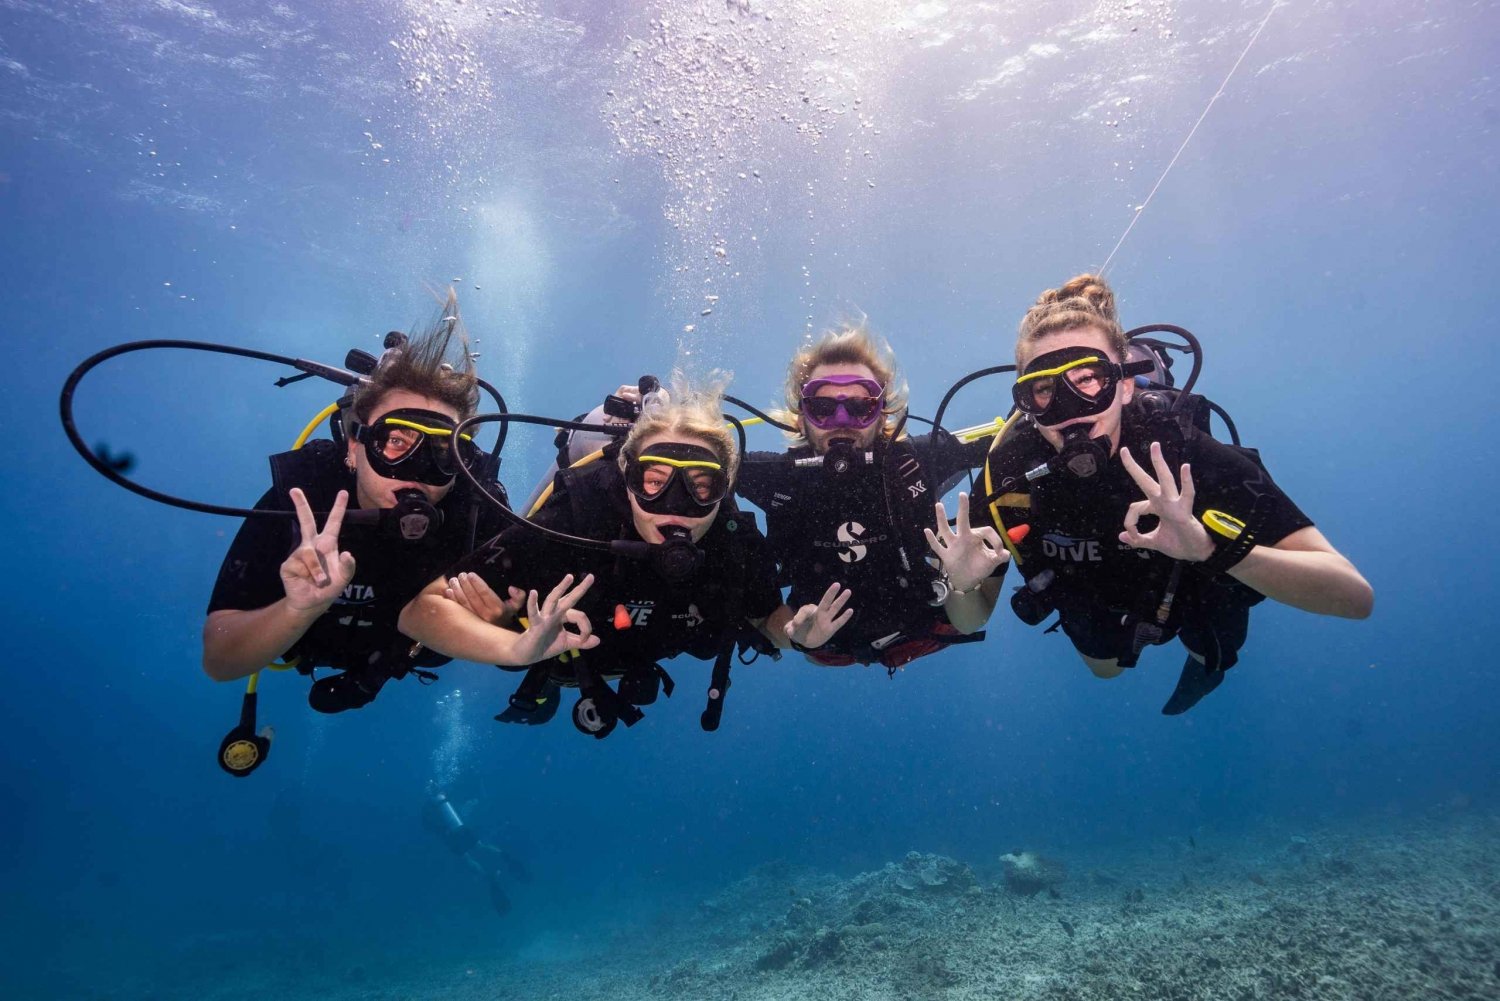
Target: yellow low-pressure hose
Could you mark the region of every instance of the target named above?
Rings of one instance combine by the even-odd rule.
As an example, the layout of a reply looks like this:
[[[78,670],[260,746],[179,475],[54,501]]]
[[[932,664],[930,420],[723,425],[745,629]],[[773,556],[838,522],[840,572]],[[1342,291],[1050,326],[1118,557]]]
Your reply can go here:
[[[339,409],[339,403],[330,404],[318,413],[306,426],[298,436],[292,447],[294,451],[301,448],[316,430],[321,423]]]

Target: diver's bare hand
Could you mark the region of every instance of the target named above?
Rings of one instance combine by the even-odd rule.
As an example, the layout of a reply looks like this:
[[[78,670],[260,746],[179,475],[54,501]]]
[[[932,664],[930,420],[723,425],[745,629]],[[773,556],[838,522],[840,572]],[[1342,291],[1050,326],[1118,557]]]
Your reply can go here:
[[[486,622],[497,625],[513,621],[525,605],[526,592],[516,587],[508,588],[508,599],[503,600],[480,575],[470,572],[463,572],[448,580],[444,593],[447,598],[455,602]]]
[[[829,586],[817,605],[810,604],[802,606],[785,626],[786,635],[795,644],[803,648],[813,649],[823,646],[853,617],[853,608],[845,608],[853,592],[835,581]]]
[[[348,491],[339,491],[322,531],[318,531],[314,515],[303,491],[298,487],[289,491],[300,527],[300,542],[279,568],[288,602],[295,611],[320,613],[331,605],[353,578],[355,571],[355,559],[351,553],[338,551],[338,536],[349,499]]]
[[[568,574],[540,603],[535,589],[527,595],[527,629],[521,634],[513,655],[517,664],[531,664],[573,650],[590,650],[599,644],[599,637],[594,635],[587,615],[574,607],[595,582],[590,573],[574,588],[574,575]]]
[[[1214,552],[1214,544],[1192,510],[1195,494],[1190,464],[1184,463],[1180,469],[1181,488],[1164,458],[1160,444],[1154,441],[1149,449],[1156,476],[1155,480],[1134,459],[1126,447],[1120,450],[1122,464],[1145,496],[1144,500],[1130,504],[1119,540],[1133,548],[1154,550],[1174,559],[1198,562],[1208,559]],[[1151,532],[1141,533],[1137,528],[1140,519],[1148,514],[1157,517],[1158,524]]]
[[[968,493],[960,492],[956,529],[950,528],[944,504],[940,501],[935,504],[936,533],[931,529],[923,529],[930,549],[940,560],[950,586],[956,592],[969,592],[992,575],[995,570],[1009,560],[1010,555],[995,529],[985,526],[976,529],[970,528],[969,517],[970,499]]]

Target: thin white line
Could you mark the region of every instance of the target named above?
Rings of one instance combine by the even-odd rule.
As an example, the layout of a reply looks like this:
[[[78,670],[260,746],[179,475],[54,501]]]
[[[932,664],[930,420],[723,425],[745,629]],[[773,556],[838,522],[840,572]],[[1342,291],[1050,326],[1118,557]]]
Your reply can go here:
[[[1271,7],[1217,90],[1209,100],[1203,111],[1152,188],[1146,199],[1134,213],[1132,218],[1097,274],[1102,277],[1135,225],[1140,219],[1172,169],[1218,99],[1222,96],[1230,81],[1260,36],[1274,12],[1281,4],[1283,0],[1273,0]]]

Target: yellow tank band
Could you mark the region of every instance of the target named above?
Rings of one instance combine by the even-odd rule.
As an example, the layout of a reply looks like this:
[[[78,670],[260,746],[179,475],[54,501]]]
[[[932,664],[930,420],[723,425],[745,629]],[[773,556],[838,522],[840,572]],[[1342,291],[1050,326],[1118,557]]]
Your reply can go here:
[[[999,434],[1004,430],[1006,421],[1004,417],[997,416],[994,420],[988,423],[967,428],[954,432],[953,436],[961,442],[968,443]]]
[[[1001,501],[1008,497],[1017,495],[1007,494],[988,505],[991,518],[995,524],[1002,542],[1017,566],[1022,563],[1022,558],[1018,549],[1009,537],[1007,529],[1000,515]],[[984,467],[984,483],[986,495],[992,493],[994,489],[990,462],[987,456]],[[1000,440],[998,435],[991,447],[991,453],[998,445]]]

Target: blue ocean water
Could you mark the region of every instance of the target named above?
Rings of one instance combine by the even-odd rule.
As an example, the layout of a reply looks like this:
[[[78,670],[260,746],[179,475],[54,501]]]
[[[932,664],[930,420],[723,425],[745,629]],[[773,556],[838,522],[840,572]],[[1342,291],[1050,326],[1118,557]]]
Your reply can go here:
[[[1500,20],[1488,3],[1047,2],[401,2],[344,6],[196,0],[0,1],[0,305],[9,364],[5,607],[13,638],[0,714],[0,921],[6,997],[201,997],[205,981],[245,990],[275,960],[378,978],[497,956],[550,964],[585,955],[621,930],[680,920],[705,896],[774,859],[850,876],[921,850],[985,865],[1019,845],[1095,859],[1256,832],[1381,831],[1438,818],[1495,816],[1499,735],[1486,626],[1499,593],[1495,567],[1494,262],[1500,258],[1500,96],[1494,75]],[[405,680],[364,711],[326,720],[307,710],[302,679],[266,677],[260,715],[278,728],[274,756],[251,780],[231,781],[213,763],[218,739],[237,717],[239,685],[215,686],[197,668],[203,607],[235,522],[156,506],[100,479],[68,448],[55,415],[63,378],[87,354],[127,339],[213,340],[332,362],[432,316],[435,291],[454,286],[488,377],[516,410],[570,417],[645,371],[733,369],[737,396],[773,403],[790,353],[806,332],[860,315],[895,345],[923,414],[967,371],[1010,360],[1016,321],[1038,292],[1102,263],[1209,107],[1109,268],[1127,325],[1169,321],[1196,331],[1208,349],[1202,388],[1229,409],[1280,482],[1377,589],[1375,617],[1352,623],[1261,605],[1241,664],[1213,697],[1179,720],[1158,715],[1178,665],[1166,650],[1111,684],[1092,679],[1062,641],[998,614],[987,642],[923,661],[899,675],[781,663],[741,669],[719,733],[696,726],[707,665],[678,663],[684,694],[605,742],[557,725],[519,730],[490,722],[513,684],[492,669],[456,664],[430,689]],[[275,389],[276,366],[204,355],[159,353],[124,358],[85,382],[77,411],[85,436],[134,453],[141,482],[222,504],[249,504],[266,486],[266,464],[334,394],[316,381]],[[469,818],[537,874],[502,920],[418,819],[430,779],[472,804]],[[523,496],[551,458],[546,434],[515,432],[503,478]],[[1005,411],[1005,385],[989,379],[958,397],[958,424]]]

